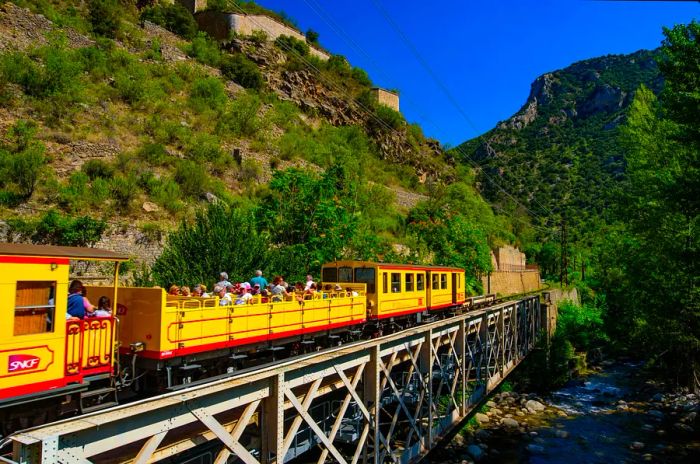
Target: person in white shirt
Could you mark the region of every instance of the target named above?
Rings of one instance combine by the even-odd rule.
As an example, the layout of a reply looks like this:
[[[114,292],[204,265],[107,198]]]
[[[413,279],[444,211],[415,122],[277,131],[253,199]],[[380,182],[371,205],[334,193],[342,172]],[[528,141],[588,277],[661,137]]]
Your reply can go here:
[[[246,304],[250,302],[250,301],[253,297],[249,288],[241,288],[241,290],[235,302],[236,305]]]
[[[310,289],[311,285],[315,284],[315,281],[314,283],[313,279],[312,275],[307,275],[306,278],[307,279],[304,290],[306,290],[305,291]]]
[[[220,297],[219,304],[221,306],[227,306],[232,304],[231,295],[226,292],[226,288],[221,286],[216,285],[213,290],[214,295]]]

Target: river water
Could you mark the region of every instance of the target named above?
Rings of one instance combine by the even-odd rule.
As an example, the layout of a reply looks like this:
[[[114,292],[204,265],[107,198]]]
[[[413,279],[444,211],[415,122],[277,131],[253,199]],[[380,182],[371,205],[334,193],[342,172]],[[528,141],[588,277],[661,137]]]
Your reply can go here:
[[[606,367],[601,371],[573,381],[548,395],[516,394],[509,399],[508,394],[496,395],[489,416],[489,422],[481,425],[481,430],[474,430],[459,437],[447,446],[448,454],[429,456],[426,462],[433,463],[453,462],[458,463],[477,461],[481,464],[500,463],[565,463],[569,464],[654,462],[661,463],[700,463],[700,420],[697,416],[698,401],[694,394],[662,394],[659,386],[644,379],[640,374],[640,366],[632,363],[617,363]],[[544,404],[544,410],[536,412],[522,407],[529,398]],[[519,427],[509,427],[502,425],[506,417],[517,420]],[[483,455],[472,453],[476,446],[482,449]]]

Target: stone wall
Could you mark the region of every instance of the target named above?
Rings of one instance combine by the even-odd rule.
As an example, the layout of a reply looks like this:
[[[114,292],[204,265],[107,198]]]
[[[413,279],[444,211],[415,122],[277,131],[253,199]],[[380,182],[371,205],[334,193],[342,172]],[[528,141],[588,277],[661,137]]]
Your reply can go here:
[[[397,93],[381,88],[376,87],[372,89],[372,95],[375,100],[380,104],[384,105],[396,111],[400,111],[399,106],[399,96]]]
[[[504,295],[519,294],[537,290],[540,288],[540,276],[538,270],[526,270],[522,271],[493,271],[489,274],[482,277],[482,282],[485,293],[494,293],[500,295]]]
[[[229,38],[232,32],[242,36],[250,36],[256,31],[263,31],[271,42],[283,35],[290,36],[298,40],[306,42],[306,38],[301,32],[265,15],[249,15],[238,13],[224,13],[213,11],[202,11],[195,14],[199,28],[218,40],[225,40]],[[329,54],[310,45],[309,53],[314,56],[322,60],[329,60]]]
[[[137,265],[144,263],[151,266],[160,255],[163,249],[164,243],[164,237],[150,237],[134,227],[110,226],[101,239],[95,246],[95,248],[101,248],[129,255]]]
[[[495,258],[498,265],[497,270],[502,271],[520,271],[526,269],[526,256],[518,248],[507,245],[499,248],[494,252]]]

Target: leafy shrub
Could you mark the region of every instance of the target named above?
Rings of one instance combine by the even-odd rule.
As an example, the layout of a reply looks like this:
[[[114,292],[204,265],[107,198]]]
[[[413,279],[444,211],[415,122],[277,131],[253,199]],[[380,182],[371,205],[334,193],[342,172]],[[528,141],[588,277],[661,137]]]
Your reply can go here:
[[[180,187],[184,195],[193,198],[201,198],[207,190],[210,182],[209,176],[202,165],[193,161],[187,160],[182,160],[176,167],[174,179]]]
[[[199,163],[208,162],[214,162],[219,160],[223,154],[218,137],[217,136],[201,133],[193,137],[186,148],[185,152],[188,158]]]
[[[248,182],[257,182],[262,174],[262,166],[256,161],[252,159],[247,159],[242,162],[240,170],[240,176],[243,181]]]
[[[92,246],[100,240],[107,226],[106,222],[85,216],[75,217],[65,216],[52,208],[37,220],[9,219],[8,223],[14,232],[18,233],[23,239],[39,244],[47,244],[65,246],[78,246],[85,247]]]
[[[250,41],[251,40],[258,45],[262,45],[268,41],[268,35],[265,31],[261,30],[255,30],[251,33],[250,37]]]
[[[224,57],[221,62],[220,69],[225,76],[245,88],[260,89],[264,86],[264,80],[258,66],[241,54],[236,54]]]
[[[229,132],[236,136],[251,136],[257,133],[262,123],[258,115],[261,104],[260,98],[254,94],[246,93],[237,97],[229,106],[220,119],[217,129],[220,132]]]
[[[99,35],[111,38],[116,38],[118,32],[119,32],[123,11],[118,0],[89,0],[88,5],[89,19],[93,32]]]
[[[218,79],[214,77],[205,77],[194,81],[190,96],[194,105],[201,110],[209,108],[213,109],[217,111],[223,109],[227,101],[227,95],[223,83]]]
[[[44,145],[34,139],[36,128],[34,124],[19,120],[8,132],[8,143],[0,145],[0,187],[3,193],[0,203],[11,204],[21,199],[26,199],[32,195],[42,167],[46,160],[44,154],[45,149]]]
[[[114,167],[104,161],[96,159],[92,159],[84,163],[81,169],[88,177],[91,181],[99,178],[104,179],[110,179],[114,174]]]
[[[309,45],[306,43],[293,37],[285,35],[282,35],[275,39],[274,44],[286,53],[293,55],[298,55],[304,57],[309,55]]]
[[[404,124],[404,118],[400,113],[386,106],[380,104],[375,107],[375,114],[380,121],[374,120],[374,118],[370,119],[370,125],[381,130],[386,130],[388,125],[392,129],[398,129]]]
[[[367,87],[371,87],[373,84],[366,71],[361,68],[357,67],[352,67],[351,77],[361,85]]]
[[[167,164],[170,157],[166,149],[162,144],[158,143],[146,143],[137,151],[140,157],[150,164],[154,166],[159,166]]]
[[[176,3],[172,4],[160,4],[145,8],[140,15],[142,21],[147,20],[159,25],[176,34],[187,39],[193,39],[196,35],[198,30],[198,26],[196,21],[190,12],[180,4]]]
[[[115,205],[122,211],[129,211],[130,208],[133,201],[136,197],[137,191],[137,181],[134,175],[128,175],[126,176],[119,176],[115,177],[110,181],[111,195],[115,201]]]
[[[204,64],[215,67],[219,66],[221,58],[221,54],[218,43],[210,38],[205,32],[199,32],[192,40],[190,44],[186,48],[186,53],[191,57]]]
[[[308,29],[305,34],[305,35],[307,42],[314,44],[318,44],[319,42],[319,33],[311,29]]]
[[[39,97],[59,96],[69,101],[75,101],[79,99],[80,91],[80,85],[81,61],[75,57],[73,52],[64,49],[59,46],[52,46],[37,50],[37,55],[42,58],[43,66],[29,58],[26,54],[19,52],[12,52],[1,56],[0,63],[2,70],[2,76],[8,81],[21,86],[26,93],[32,96]]]

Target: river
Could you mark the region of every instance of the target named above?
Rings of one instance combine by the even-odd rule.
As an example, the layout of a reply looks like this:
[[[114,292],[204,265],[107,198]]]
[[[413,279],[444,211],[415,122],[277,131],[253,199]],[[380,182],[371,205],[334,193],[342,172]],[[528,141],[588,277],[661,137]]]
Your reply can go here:
[[[543,396],[521,393],[500,393],[493,397],[480,428],[473,430],[467,429],[446,446],[444,452],[428,456],[425,463],[470,462],[477,461],[481,464],[500,463],[565,463],[569,464],[654,462],[663,463],[700,463],[700,421],[697,417],[698,399],[695,395],[684,393],[662,393],[660,386],[643,378],[638,363],[614,363],[601,370],[570,382],[565,387]]]

